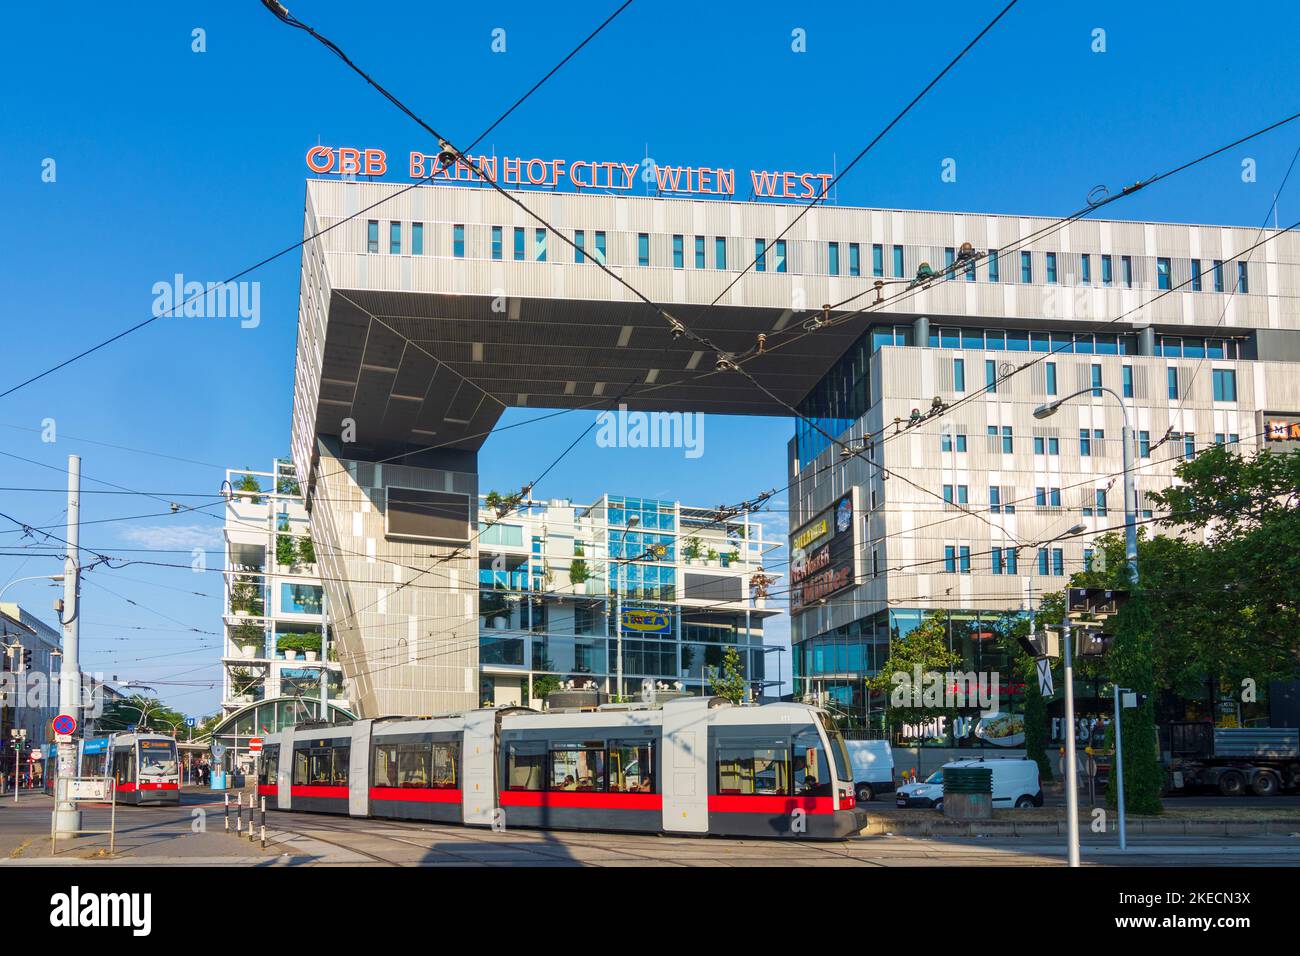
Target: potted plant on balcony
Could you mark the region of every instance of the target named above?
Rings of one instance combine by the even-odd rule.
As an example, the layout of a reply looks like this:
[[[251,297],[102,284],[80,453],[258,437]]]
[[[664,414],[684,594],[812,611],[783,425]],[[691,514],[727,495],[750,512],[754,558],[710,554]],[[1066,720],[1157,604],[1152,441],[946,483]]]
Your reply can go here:
[[[298,553],[294,538],[290,532],[290,526],[287,516],[283,515],[278,517],[275,549],[276,557],[276,563],[282,568],[294,571],[298,565]]]
[[[717,566],[719,562],[719,555],[715,548],[709,547],[706,554],[706,565],[711,566]]]
[[[690,536],[685,539],[682,551],[682,554],[688,563],[696,563],[700,558],[703,548],[701,540],[696,536]]]
[[[235,668],[231,670],[232,693],[235,700],[241,702],[251,702],[253,698],[253,693],[259,682],[258,677],[250,670],[246,668]]]
[[[235,626],[231,635],[232,642],[239,648],[242,656],[246,658],[256,658],[264,643],[265,634],[262,627],[254,622],[246,621]]]
[[[261,504],[260,494],[262,490],[258,480],[251,472],[251,468],[246,468],[246,472],[234,483],[233,490],[237,497],[246,498],[252,504]]]
[[[302,564],[310,567],[314,567],[316,563],[316,558],[313,541],[309,534],[303,536],[298,543],[298,558]]]
[[[232,614],[238,617],[250,615],[260,615],[263,610],[263,602],[260,588],[253,575],[249,574],[237,574],[232,585],[230,603]]]

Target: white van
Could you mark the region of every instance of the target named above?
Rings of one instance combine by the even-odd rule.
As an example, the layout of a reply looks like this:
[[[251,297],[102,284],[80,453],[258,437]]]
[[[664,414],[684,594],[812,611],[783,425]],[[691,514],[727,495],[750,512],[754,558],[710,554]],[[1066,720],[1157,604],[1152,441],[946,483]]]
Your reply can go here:
[[[992,770],[992,804],[994,808],[1024,808],[1042,806],[1043,800],[1037,763],[1032,759],[996,757],[950,761],[923,783],[905,785],[898,790],[897,805],[901,807],[918,806],[942,809],[943,801],[942,781],[944,772],[954,768],[987,768]]]
[[[894,772],[894,762],[889,740],[846,740],[854,780],[856,797],[859,803],[869,802],[878,794],[895,791]]]

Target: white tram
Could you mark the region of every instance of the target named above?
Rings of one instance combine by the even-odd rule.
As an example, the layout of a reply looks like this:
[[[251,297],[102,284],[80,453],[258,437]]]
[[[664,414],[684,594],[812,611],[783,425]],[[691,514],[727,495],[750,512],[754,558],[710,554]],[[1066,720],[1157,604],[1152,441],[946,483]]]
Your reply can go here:
[[[865,820],[855,805],[852,771],[844,741],[826,712],[804,704],[786,703],[736,707],[722,700],[693,697],[670,701],[660,706],[608,706],[589,711],[540,713],[522,708],[487,709],[423,719],[390,718],[292,727],[264,738],[257,787],[270,808],[475,825],[777,837],[839,839],[859,831]]]

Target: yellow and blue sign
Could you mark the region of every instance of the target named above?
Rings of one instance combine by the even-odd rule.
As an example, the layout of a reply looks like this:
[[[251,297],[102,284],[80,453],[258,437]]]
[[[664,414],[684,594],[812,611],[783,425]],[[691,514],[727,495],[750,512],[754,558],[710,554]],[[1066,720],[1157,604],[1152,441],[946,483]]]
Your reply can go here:
[[[647,634],[670,634],[672,630],[672,620],[669,613],[662,611],[643,609],[625,609],[622,613],[622,629]]]

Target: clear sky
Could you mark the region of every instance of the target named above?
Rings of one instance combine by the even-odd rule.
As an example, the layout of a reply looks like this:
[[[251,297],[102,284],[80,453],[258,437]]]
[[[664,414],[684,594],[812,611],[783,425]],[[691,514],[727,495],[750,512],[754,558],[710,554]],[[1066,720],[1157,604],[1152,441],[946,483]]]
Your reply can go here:
[[[2,390],[151,315],[154,284],[181,273],[189,280],[217,281],[301,238],[306,149],[318,143],[433,151],[426,135],[307,35],[279,24],[255,1],[117,5],[73,2],[11,5],[0,39],[4,108],[0,118],[0,208],[4,212]],[[1115,191],[1296,111],[1300,7],[1293,3],[1069,4],[1024,0],[841,183],[839,204],[1065,216],[1099,183]],[[1003,4],[976,2],[919,9],[902,5],[743,3],[702,7],[639,0],[493,133],[485,146],[514,155],[712,166],[827,171],[844,166]],[[225,466],[266,467],[288,449],[299,261],[293,252],[258,271],[262,323],[251,329],[229,319],[166,318],[0,401],[0,487],[63,489],[66,455],[82,454],[85,491],[114,490],[93,478],[191,505],[219,488]],[[288,5],[457,142],[468,143],[617,6],[614,1],[550,7],[527,4],[347,3],[303,0]],[[135,565],[92,573],[84,590],[83,668],[153,684],[179,710],[203,715],[218,705],[219,575]],[[703,456],[687,460],[680,450],[603,449],[590,434],[537,489],[537,495],[589,500],[607,491],[717,505],[784,485],[788,420],[708,418]],[[1115,217],[1259,226],[1300,139],[1300,122],[1107,208]],[[220,547],[221,507],[173,516],[163,502],[131,495],[85,494],[82,543],[109,554],[188,565],[192,546]],[[484,488],[518,489],[590,423],[592,413],[576,412],[493,436],[480,457]],[[0,512],[41,527],[62,522],[63,492],[0,490]],[[14,551],[30,543],[0,518],[0,580],[59,571],[55,557]],[[4,595],[47,615],[54,592],[20,583]],[[1280,200],[1282,224],[1300,218],[1300,190],[1294,180]],[[768,525],[781,532],[788,498],[778,495]],[[792,52],[792,30],[806,31],[806,52]],[[43,420],[54,419],[58,441],[42,442]],[[491,52],[495,28],[505,30],[506,53]],[[192,51],[194,29],[205,30],[206,52]],[[941,179],[945,159],[956,161],[956,182]],[[1256,182],[1242,181],[1245,159],[1255,160]],[[55,182],[42,181],[44,160],[55,160]],[[503,425],[538,414],[509,413]]]

